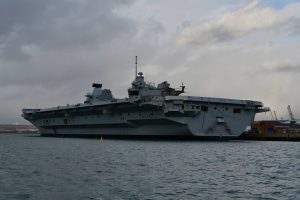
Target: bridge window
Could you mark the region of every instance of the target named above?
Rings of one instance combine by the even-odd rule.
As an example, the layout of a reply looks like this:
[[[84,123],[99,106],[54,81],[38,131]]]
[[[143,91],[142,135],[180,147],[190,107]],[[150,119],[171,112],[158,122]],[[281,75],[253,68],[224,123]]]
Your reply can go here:
[[[66,119],[64,119],[64,124],[68,124],[68,120]]]
[[[132,95],[136,96],[139,95],[139,91],[129,91],[129,95],[131,96]]]

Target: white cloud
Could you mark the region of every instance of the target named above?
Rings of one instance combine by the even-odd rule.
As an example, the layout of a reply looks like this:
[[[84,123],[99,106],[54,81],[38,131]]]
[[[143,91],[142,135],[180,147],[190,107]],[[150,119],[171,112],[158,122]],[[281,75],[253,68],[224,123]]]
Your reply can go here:
[[[280,11],[276,10],[269,7],[259,7],[259,1],[254,1],[246,6],[237,10],[232,12],[226,13],[222,16],[216,19],[212,19],[208,21],[190,25],[183,28],[183,29],[177,37],[175,42],[177,46],[193,45],[227,41],[228,40],[232,40],[249,34],[254,32],[271,29],[275,29],[281,27],[285,25],[289,22],[293,22],[292,19],[300,18],[299,13],[289,11],[296,11],[289,6]]]

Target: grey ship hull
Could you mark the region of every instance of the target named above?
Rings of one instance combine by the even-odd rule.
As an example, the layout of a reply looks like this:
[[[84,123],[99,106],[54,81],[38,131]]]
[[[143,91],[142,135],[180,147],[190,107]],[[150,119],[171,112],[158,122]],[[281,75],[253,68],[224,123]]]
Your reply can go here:
[[[154,101],[141,102],[139,98],[134,101],[127,99],[123,99],[113,102],[94,104],[82,104],[45,109],[31,110],[27,109],[23,110],[23,116],[38,128],[42,136],[76,136],[80,137],[85,136],[110,136],[155,137],[178,137],[217,138],[229,139],[237,137],[243,133],[246,127],[252,123],[256,113],[266,111],[261,102],[213,98],[182,96],[166,96],[163,101]]]

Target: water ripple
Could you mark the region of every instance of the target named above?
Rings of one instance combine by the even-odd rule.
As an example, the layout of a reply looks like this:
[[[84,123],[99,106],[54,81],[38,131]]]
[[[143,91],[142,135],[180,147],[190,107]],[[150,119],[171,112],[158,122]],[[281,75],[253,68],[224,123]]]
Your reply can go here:
[[[291,142],[236,142],[154,141],[106,140],[101,142],[91,139],[76,139],[33,137],[22,135],[11,136],[6,134],[0,134],[0,199],[50,199],[104,199],[231,199],[297,199],[300,195],[300,168],[299,143]]]

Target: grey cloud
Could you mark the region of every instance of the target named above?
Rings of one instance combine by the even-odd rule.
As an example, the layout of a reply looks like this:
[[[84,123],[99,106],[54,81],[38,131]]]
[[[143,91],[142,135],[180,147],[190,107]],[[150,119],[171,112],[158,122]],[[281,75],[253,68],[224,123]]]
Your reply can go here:
[[[283,73],[283,74],[290,73],[300,73],[300,64],[292,64],[286,63],[288,64],[282,63],[281,64],[278,60],[277,63],[269,64],[267,66],[263,66],[256,69],[258,70],[254,72],[253,75],[267,75],[271,73],[271,74],[278,73],[276,74]]]
[[[159,36],[166,31],[163,25],[158,21],[152,18],[149,18],[145,23],[143,27],[141,27],[142,30],[140,34],[140,38],[145,41],[146,40],[151,40],[149,41],[154,42],[158,43],[159,41]]]
[[[24,85],[44,84],[45,87],[53,87],[58,85],[65,81],[73,81],[75,77],[93,76],[94,71],[89,69],[95,69],[99,72],[109,71],[96,62],[101,61],[102,65],[108,62],[110,55],[119,53],[107,50],[113,46],[117,49],[120,42],[125,41],[129,41],[134,37],[136,29],[134,22],[123,17],[116,16],[112,10],[121,5],[131,4],[132,0],[124,1],[106,1],[90,0],[86,1],[74,0],[68,1],[56,0],[52,1],[38,0],[29,0],[25,1],[11,0],[3,0],[0,4],[0,67],[1,71],[0,78],[0,86],[11,85]],[[120,70],[119,66],[114,70]]]
[[[300,18],[293,18],[287,25],[287,29],[288,31],[291,35],[299,35],[300,33]]]
[[[134,28],[134,24],[124,18],[120,18],[112,13],[113,9],[121,4],[127,4],[132,1],[94,1],[96,0],[82,1],[77,0],[69,1],[61,1],[56,0],[52,1],[36,0],[19,1],[17,0],[6,0],[1,1],[0,12],[0,41],[2,44],[2,58],[10,60],[20,58],[22,53],[20,49],[21,45],[29,45],[33,44],[46,49],[57,49],[81,47],[89,47],[93,45],[106,43],[117,37],[121,37],[125,34],[130,34]],[[17,52],[17,54],[11,53],[12,52]]]
[[[277,67],[272,71],[279,72],[285,72],[283,73],[287,72],[296,73],[300,73],[300,65],[286,65],[278,67]]]

